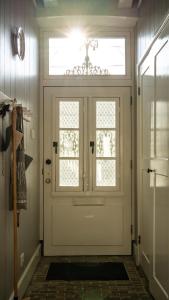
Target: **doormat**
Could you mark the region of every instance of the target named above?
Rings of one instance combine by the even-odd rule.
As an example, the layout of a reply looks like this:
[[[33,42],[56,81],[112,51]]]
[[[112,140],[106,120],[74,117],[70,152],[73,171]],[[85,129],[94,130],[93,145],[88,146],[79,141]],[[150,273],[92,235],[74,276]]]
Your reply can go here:
[[[107,281],[114,280],[129,280],[129,278],[126,271],[123,263],[116,262],[112,263],[111,262],[108,262],[104,263],[51,263],[46,277],[46,280],[65,280],[63,281],[93,280]]]

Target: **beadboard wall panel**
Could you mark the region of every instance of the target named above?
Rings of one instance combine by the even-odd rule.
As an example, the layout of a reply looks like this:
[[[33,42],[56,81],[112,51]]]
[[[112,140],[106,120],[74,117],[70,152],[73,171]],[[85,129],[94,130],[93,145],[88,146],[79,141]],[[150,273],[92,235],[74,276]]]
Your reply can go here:
[[[27,180],[27,187],[28,209],[25,211],[21,210],[20,221],[20,226],[18,230],[19,242],[19,261],[20,259],[20,254],[24,252],[25,258],[24,266],[19,268],[19,276],[21,276],[37,246],[39,239],[39,187],[38,172],[39,168],[38,155],[39,151],[38,146],[38,138],[39,132],[38,127],[39,105],[39,60],[38,45],[39,31],[34,17],[35,13],[34,8],[33,1],[27,0],[0,0],[0,90],[12,98],[16,98],[18,103],[21,103],[33,112],[31,123],[24,123],[25,137],[25,152],[33,157],[33,161],[26,172]],[[9,209],[9,195],[10,155],[10,148],[5,153],[0,152],[0,275],[0,299],[7,300],[12,292],[13,262],[12,256],[13,250],[13,237],[12,226],[13,218],[12,213]],[[25,33],[25,39],[26,47],[25,58],[22,62],[12,51],[11,34],[13,29],[18,26],[22,26]],[[0,117],[0,146],[2,141],[2,129],[9,125],[10,121],[7,116],[3,121]]]
[[[143,0],[140,8],[139,15],[139,19],[137,25],[137,52],[136,56],[137,56],[136,60],[138,64],[148,47],[158,29],[169,12],[169,1],[167,0]]]

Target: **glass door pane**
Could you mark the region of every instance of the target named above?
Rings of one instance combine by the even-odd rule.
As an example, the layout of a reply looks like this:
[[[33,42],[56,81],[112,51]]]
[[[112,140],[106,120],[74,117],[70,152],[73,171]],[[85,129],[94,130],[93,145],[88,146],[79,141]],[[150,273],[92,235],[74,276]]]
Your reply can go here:
[[[83,141],[81,140],[80,133],[82,129],[82,120],[80,121],[81,108],[82,104],[80,99],[64,98],[58,99],[56,111],[58,117],[57,118],[56,134],[58,143],[58,152],[56,156],[55,175],[56,173],[56,189],[63,190],[80,190],[82,185],[80,180],[81,176],[81,167],[82,155],[81,150]]]
[[[119,138],[118,137],[118,120],[117,111],[119,99],[117,98],[112,98],[108,99],[97,99],[95,103],[95,121],[96,119],[95,128],[96,151],[95,158],[95,182],[96,188],[103,189],[103,190],[117,187],[117,158],[119,155],[118,150],[119,152],[118,142]]]

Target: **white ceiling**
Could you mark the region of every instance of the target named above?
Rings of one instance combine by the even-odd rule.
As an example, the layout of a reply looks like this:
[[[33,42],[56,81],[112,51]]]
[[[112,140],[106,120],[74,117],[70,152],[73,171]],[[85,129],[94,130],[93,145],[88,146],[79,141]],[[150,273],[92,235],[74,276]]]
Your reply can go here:
[[[69,15],[69,10],[71,7],[71,0],[67,1],[68,0],[33,0],[36,6],[36,15],[38,23],[41,28],[54,28],[62,26],[73,26],[79,25],[86,26],[89,24],[92,26],[103,26],[126,27],[134,27],[138,19],[138,10],[136,5],[135,5],[137,1],[139,2],[140,0],[112,0],[106,2],[108,6],[107,7],[107,11],[108,15],[104,14],[106,13],[101,14],[101,10],[98,9],[98,15],[96,11],[96,15],[90,14],[86,15],[80,14],[73,15],[73,9]],[[70,3],[67,9],[66,3]],[[96,0],[94,2],[96,6]],[[84,5],[85,2],[82,1]],[[112,7],[110,6],[112,2]]]
[[[33,0],[33,1],[37,6],[50,7],[57,7],[59,4],[59,0]],[[132,8],[133,0],[112,0],[112,2],[116,2],[119,9],[120,8]]]
[[[118,0],[118,7],[121,8],[132,8],[133,0]]]

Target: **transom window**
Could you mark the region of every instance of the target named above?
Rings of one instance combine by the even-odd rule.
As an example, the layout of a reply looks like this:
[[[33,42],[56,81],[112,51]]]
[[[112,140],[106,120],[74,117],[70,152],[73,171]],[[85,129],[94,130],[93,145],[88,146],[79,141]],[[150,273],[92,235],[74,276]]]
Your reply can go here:
[[[49,75],[114,75],[126,75],[126,38],[121,37],[117,38],[97,38],[92,38],[80,39],[64,38],[49,38]]]

